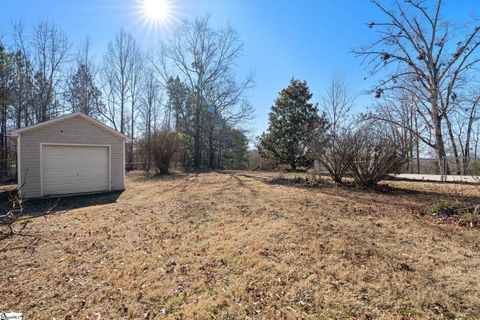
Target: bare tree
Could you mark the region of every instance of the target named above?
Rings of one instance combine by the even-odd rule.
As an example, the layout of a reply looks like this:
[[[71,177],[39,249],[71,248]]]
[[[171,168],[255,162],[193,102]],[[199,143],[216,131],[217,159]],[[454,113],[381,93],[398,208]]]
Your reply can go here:
[[[354,104],[354,97],[349,93],[346,85],[344,76],[339,75],[335,75],[331,77],[325,93],[321,100],[320,106],[325,113],[328,121],[329,126],[324,139],[322,137],[321,141],[316,143],[317,147],[315,153],[315,159],[327,170],[334,181],[342,184],[342,180],[348,169],[347,156],[348,151],[346,147],[349,117],[350,111]],[[318,142],[318,138],[313,140]]]
[[[129,135],[132,140],[129,147],[129,151],[128,156],[130,164],[134,161],[134,144],[136,121],[138,116],[137,111],[138,111],[141,97],[142,83],[143,81],[145,62],[143,54],[136,46],[132,53],[131,60],[131,70],[130,95],[130,118]]]
[[[153,70],[147,68],[143,81],[141,102],[139,110],[143,132],[143,140],[145,171],[149,171],[150,167],[152,160],[152,136],[159,128],[162,96],[160,93],[160,85],[155,77]]]
[[[67,63],[69,58],[70,44],[66,35],[53,23],[46,21],[41,21],[34,27],[34,31],[31,40],[32,55],[34,63],[34,68],[35,72],[34,81],[35,97],[34,95],[33,103],[35,118],[35,122],[40,122],[45,121],[57,115],[58,111],[57,109],[58,103],[56,95],[58,94],[57,90],[60,83],[65,77],[63,68],[65,63]]]
[[[477,160],[478,156],[479,148],[478,150],[479,145],[480,135],[480,124],[477,124],[476,129],[474,129],[473,134],[473,139],[472,137],[473,143],[474,159]]]
[[[186,21],[172,32],[171,36],[161,44],[160,54],[155,66],[162,78],[165,87],[170,79],[179,77],[180,81],[188,86],[191,96],[190,100],[193,111],[193,166],[199,169],[202,165],[202,146],[205,133],[203,129],[205,118],[215,122],[215,110],[230,108],[236,107],[244,92],[251,82],[250,78],[239,84],[232,85],[233,78],[232,71],[236,61],[241,53],[243,46],[236,31],[230,27],[216,30],[209,27],[209,17],[205,18],[198,18],[193,21]],[[245,113],[241,110],[237,115]]]
[[[208,168],[215,168],[217,163],[216,159],[217,151],[221,152],[223,145],[222,141],[217,140],[224,138],[223,129],[235,127],[245,120],[251,119],[253,112],[253,107],[244,98],[244,91],[249,88],[251,83],[250,79],[240,84],[237,83],[232,74],[227,74],[222,81],[211,88],[205,94],[205,100],[208,106],[207,120],[208,120],[207,138],[208,152]]]
[[[355,103],[355,99],[348,90],[346,83],[345,76],[338,74],[331,76],[324,95],[321,100],[320,105],[326,115],[330,125],[330,131],[332,135],[335,135],[338,130],[345,126],[348,121],[349,114]]]
[[[91,47],[91,43],[88,37],[82,47],[77,54],[73,70],[71,75],[67,81],[64,96],[69,111],[75,112],[79,111],[92,117],[96,117],[101,113],[103,106],[101,99],[101,92],[96,84],[95,77],[96,69],[94,64],[90,55]]]
[[[387,20],[367,24],[371,28],[375,28],[380,35],[379,39],[369,46],[353,51],[358,55],[363,56],[369,67],[372,76],[378,74],[383,70],[393,70],[373,90],[379,98],[386,90],[408,90],[420,103],[417,110],[419,116],[423,118],[432,132],[434,143],[433,147],[436,153],[439,167],[444,168],[446,154],[443,129],[444,121],[448,116],[452,100],[456,95],[457,84],[480,61],[476,54],[480,43],[479,39],[480,26],[475,26],[469,31],[464,28],[456,27],[449,22],[441,19],[442,0],[436,0],[434,6],[429,8],[425,1],[413,1],[395,2],[395,9],[388,9],[378,0],[371,0]],[[390,119],[383,119],[388,122],[398,124]],[[448,166],[444,171],[448,172]]]
[[[474,151],[472,144],[475,140],[475,125],[479,122],[480,118],[479,106],[480,102],[480,94],[477,89],[472,92],[468,93],[466,97],[457,102],[458,104],[457,108],[455,108],[455,112],[450,117],[453,121],[449,123],[448,127],[452,145],[454,144],[458,145],[457,157],[458,161],[456,161],[457,169],[457,173],[466,174],[471,158],[471,151]],[[461,155],[462,161],[459,160]],[[455,148],[457,150],[456,145]]]
[[[127,108],[129,100],[131,97],[132,82],[134,81],[134,69],[139,50],[135,41],[131,35],[122,30],[115,35],[114,40],[109,43],[103,62],[103,68],[102,73],[107,100],[106,109],[102,114],[107,121],[111,123],[114,128],[124,134],[127,128]]]
[[[30,125],[33,121],[32,117],[33,93],[33,73],[34,75],[33,65],[31,57],[31,53],[28,47],[24,25],[22,21],[17,21],[12,23],[12,36],[13,42],[12,46],[15,53],[15,62],[14,75],[15,79],[14,94],[12,102],[12,107],[14,108],[15,120],[15,128],[17,129],[21,127]]]
[[[420,161],[421,143],[433,148],[436,146],[432,136],[429,123],[422,118],[417,111],[420,103],[416,97],[406,90],[397,90],[389,94],[384,94],[382,98],[374,105],[373,111],[363,115],[363,120],[371,120],[382,121],[392,125],[396,126],[404,145],[411,149],[404,151],[410,160],[416,157],[416,171],[420,174]],[[412,162],[408,160],[406,169],[413,173],[414,166]]]
[[[10,103],[13,97],[13,89],[15,85],[14,79],[14,55],[6,49],[0,39],[0,174],[0,178],[4,178],[4,174],[6,173],[8,157],[8,148],[7,129]]]

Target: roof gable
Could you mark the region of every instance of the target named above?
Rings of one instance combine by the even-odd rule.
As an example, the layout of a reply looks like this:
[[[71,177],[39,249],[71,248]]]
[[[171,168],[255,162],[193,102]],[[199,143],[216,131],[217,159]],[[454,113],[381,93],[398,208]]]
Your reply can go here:
[[[123,134],[102,123],[101,122],[90,117],[81,112],[77,112],[58,117],[57,118],[42,122],[37,124],[22,128],[12,131],[9,136],[17,137],[20,133],[51,125],[58,122],[77,117],[79,117],[103,129],[113,135],[119,136],[120,137],[127,141],[131,141],[131,139]]]

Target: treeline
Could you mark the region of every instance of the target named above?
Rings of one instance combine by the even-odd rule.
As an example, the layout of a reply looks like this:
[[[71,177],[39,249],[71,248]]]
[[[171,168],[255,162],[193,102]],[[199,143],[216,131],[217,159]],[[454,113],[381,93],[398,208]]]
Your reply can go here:
[[[374,5],[382,15],[382,21],[369,23],[367,27],[377,32],[378,36],[375,42],[355,51],[368,67],[370,72],[369,76],[379,78],[379,82],[371,91],[378,101],[369,113],[363,118],[393,125],[401,131],[403,139],[415,146],[410,153],[410,157],[420,158],[423,146],[437,158],[438,173],[449,174],[462,174],[466,173],[471,161],[478,156],[480,116],[479,108],[480,94],[478,76],[480,37],[480,25],[477,20],[453,22],[449,20],[442,0],[426,2],[418,1],[406,1],[388,9],[381,1],[371,0]]]
[[[445,18],[444,6],[441,0],[426,2],[405,1],[396,3],[393,9],[384,6],[381,1],[371,1],[383,16],[381,22],[371,22],[366,26],[377,31],[379,37],[373,44],[354,50],[355,54],[360,57],[369,70],[369,76],[380,81],[369,91],[377,100],[364,112],[353,117],[349,114],[355,101],[347,91],[343,79],[336,77],[330,82],[322,96],[320,106],[308,102],[312,96],[305,83],[293,80],[288,88],[282,91],[272,107],[269,119],[269,130],[259,138],[259,150],[263,157],[263,164],[271,167],[280,164],[287,164],[293,169],[312,166],[315,159],[339,182],[347,171],[351,176],[382,164],[386,169],[391,162],[399,165],[386,171],[404,170],[402,172],[421,173],[421,157],[436,157],[436,174],[478,174],[480,167],[478,163],[480,130],[480,84],[478,76],[480,37],[480,25],[474,20],[455,24]],[[376,150],[388,150],[393,157],[384,163],[381,156]],[[392,160],[395,153],[402,156],[403,163]],[[351,156],[357,152],[361,146],[364,156],[357,154],[357,161]],[[354,169],[361,162],[372,165]],[[366,158],[366,149],[371,149],[370,157]]]
[[[244,126],[251,116],[252,109],[245,97],[252,83],[250,76],[243,81],[237,81],[234,66],[242,50],[242,44],[236,31],[229,27],[216,29],[210,26],[208,18],[198,18],[181,24],[151,52],[144,52],[133,37],[121,29],[109,43],[103,56],[96,59],[92,56],[92,43],[88,39],[76,49],[66,35],[54,22],[40,21],[29,30],[20,22],[15,22],[0,40],[0,171],[4,171],[8,163],[15,160],[15,150],[7,137],[9,131],[48,120],[67,113],[80,111],[105,123],[134,140],[128,147],[127,163],[134,164],[140,162],[144,168],[151,168],[153,135],[158,131],[174,131],[178,147],[174,158],[178,165],[187,168],[245,168],[248,142]]]
[[[376,121],[363,119],[350,114],[354,100],[347,90],[343,77],[337,76],[332,78],[320,105],[310,102],[313,96],[306,82],[295,79],[291,79],[289,86],[282,90],[272,106],[269,116],[269,129],[259,137],[257,146],[258,152],[262,158],[263,169],[269,169],[286,163],[292,170],[317,168],[326,170],[336,183],[343,183],[346,176],[352,178],[355,182],[365,186],[375,185],[389,174],[398,172],[406,162],[408,152],[411,147],[402,140],[399,131],[393,126]]]

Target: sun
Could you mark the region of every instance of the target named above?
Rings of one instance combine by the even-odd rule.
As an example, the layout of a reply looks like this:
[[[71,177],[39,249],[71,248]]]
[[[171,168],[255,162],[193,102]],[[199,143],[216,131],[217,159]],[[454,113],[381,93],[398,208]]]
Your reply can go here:
[[[143,21],[147,23],[151,27],[157,27],[163,25],[169,25],[174,17],[174,8],[172,0],[138,0],[138,7]]]

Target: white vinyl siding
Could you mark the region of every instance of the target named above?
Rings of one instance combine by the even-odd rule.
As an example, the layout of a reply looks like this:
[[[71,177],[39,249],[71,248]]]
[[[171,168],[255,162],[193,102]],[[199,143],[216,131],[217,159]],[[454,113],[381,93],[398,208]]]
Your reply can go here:
[[[44,126],[20,133],[19,136],[20,140],[19,153],[20,158],[19,165],[21,178],[18,180],[22,183],[21,194],[27,198],[42,197],[41,165],[42,167],[41,154],[42,144],[78,144],[91,145],[110,146],[110,162],[111,190],[124,190],[124,139],[81,117],[77,116],[63,120]]]
[[[109,191],[109,146],[99,146],[59,145],[42,145],[42,186],[43,196],[104,191]]]

